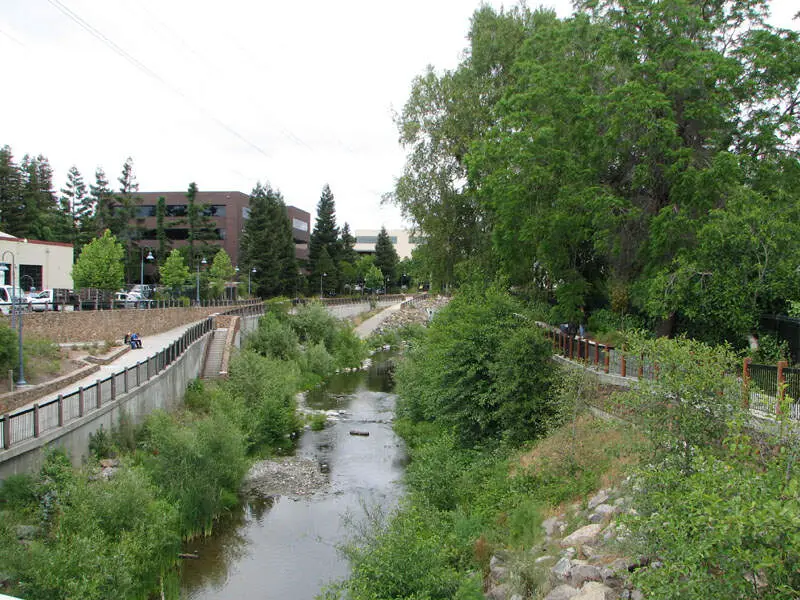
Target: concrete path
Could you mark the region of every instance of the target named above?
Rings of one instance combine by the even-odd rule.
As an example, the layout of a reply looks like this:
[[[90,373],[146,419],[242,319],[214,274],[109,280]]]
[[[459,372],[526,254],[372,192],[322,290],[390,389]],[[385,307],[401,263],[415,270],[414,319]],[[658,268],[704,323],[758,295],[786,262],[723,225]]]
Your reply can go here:
[[[59,394],[66,395],[78,391],[80,387],[86,387],[94,383],[98,379],[103,379],[122,370],[155,355],[178,339],[190,328],[197,323],[190,323],[156,335],[147,336],[142,338],[143,348],[129,351],[108,364],[100,366],[100,370],[88,376],[61,389],[52,392],[13,411],[14,412],[30,407],[36,402],[40,402],[56,398]]]
[[[384,309],[384,310],[363,322],[355,328],[356,334],[363,339],[367,337],[377,329],[383,321],[387,319],[391,314],[400,309],[402,303],[396,303]]]

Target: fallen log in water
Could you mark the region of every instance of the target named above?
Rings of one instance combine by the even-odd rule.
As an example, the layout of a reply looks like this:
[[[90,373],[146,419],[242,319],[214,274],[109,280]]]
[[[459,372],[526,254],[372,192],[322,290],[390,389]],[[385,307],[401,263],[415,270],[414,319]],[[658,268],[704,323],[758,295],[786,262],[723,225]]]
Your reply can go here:
[[[368,436],[371,434],[367,431],[355,430],[350,430],[350,435],[357,436]]]
[[[199,559],[199,554],[195,553],[179,553],[178,556],[181,559]]]

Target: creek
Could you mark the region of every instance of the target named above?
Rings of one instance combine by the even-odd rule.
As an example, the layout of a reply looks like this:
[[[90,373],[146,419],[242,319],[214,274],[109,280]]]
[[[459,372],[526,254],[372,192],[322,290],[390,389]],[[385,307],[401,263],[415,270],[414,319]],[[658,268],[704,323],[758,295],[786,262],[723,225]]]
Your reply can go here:
[[[396,504],[403,491],[400,480],[404,471],[406,456],[402,441],[391,428],[395,402],[390,354],[377,353],[369,370],[335,375],[326,385],[307,393],[305,401],[306,408],[339,412],[341,418],[329,421],[322,431],[304,430],[294,453],[299,458],[314,460],[327,471],[328,484],[322,489],[304,497],[273,496],[247,499],[237,510],[217,524],[212,536],[186,544],[186,551],[196,553],[199,559],[184,561],[181,580],[182,598],[186,600],[211,600],[241,598],[312,600],[328,583],[348,576],[348,565],[335,548],[347,539],[351,531],[344,523],[346,514],[358,520],[363,517],[363,505],[390,508]],[[352,429],[369,435],[350,435]]]

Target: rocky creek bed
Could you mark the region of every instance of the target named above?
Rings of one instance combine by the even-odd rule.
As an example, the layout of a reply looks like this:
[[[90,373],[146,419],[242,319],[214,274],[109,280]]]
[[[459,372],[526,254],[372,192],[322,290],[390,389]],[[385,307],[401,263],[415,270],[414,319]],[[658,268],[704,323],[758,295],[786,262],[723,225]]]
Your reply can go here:
[[[255,495],[263,497],[278,496],[285,496],[294,498],[307,496],[327,489],[329,482],[328,477],[321,470],[317,462],[309,459],[298,457],[283,457],[283,458],[260,461],[252,466],[245,478],[242,489],[246,495]]]

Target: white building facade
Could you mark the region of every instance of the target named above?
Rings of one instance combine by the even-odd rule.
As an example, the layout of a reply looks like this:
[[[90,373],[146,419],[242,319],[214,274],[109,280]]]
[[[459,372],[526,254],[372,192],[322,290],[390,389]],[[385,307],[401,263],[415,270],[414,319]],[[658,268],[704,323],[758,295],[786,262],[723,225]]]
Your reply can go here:
[[[420,243],[419,239],[411,235],[408,231],[401,229],[386,230],[400,259],[410,258],[413,250]],[[355,251],[361,254],[374,254],[378,235],[381,229],[361,229],[354,232],[354,237],[356,238]]]
[[[21,287],[23,291],[28,292],[33,288],[37,290],[56,288],[73,289],[72,271],[73,263],[73,244],[42,241],[16,237],[0,232],[0,265],[5,266],[8,270],[0,269],[0,284]]]

